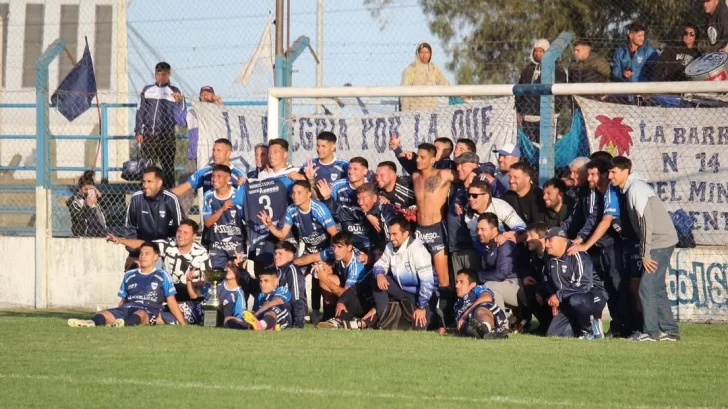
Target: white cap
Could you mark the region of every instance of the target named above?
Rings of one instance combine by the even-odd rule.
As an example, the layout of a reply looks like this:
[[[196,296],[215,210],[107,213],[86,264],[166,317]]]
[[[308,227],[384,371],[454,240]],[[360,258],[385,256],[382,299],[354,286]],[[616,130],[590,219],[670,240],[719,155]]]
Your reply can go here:
[[[517,158],[521,158],[521,153],[519,148],[515,144],[511,143],[507,143],[500,147],[501,148],[494,147],[492,151],[500,155],[507,156],[513,156]]]

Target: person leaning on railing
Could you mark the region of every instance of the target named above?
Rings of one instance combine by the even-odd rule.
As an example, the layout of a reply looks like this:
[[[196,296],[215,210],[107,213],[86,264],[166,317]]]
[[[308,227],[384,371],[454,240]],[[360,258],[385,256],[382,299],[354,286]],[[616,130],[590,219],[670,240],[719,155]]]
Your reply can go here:
[[[107,233],[107,225],[105,216],[99,202],[101,195],[94,183],[94,171],[86,171],[79,179],[76,191],[66,202],[68,208],[71,216],[71,228],[73,236],[78,237],[104,237]]]

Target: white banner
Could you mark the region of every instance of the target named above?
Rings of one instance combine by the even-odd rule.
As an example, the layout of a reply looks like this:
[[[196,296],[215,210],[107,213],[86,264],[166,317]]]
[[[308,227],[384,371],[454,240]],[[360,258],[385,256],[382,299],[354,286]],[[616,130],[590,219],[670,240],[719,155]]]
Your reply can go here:
[[[640,177],[649,181],[670,212],[681,208],[694,220],[693,232],[698,245],[728,245],[728,186],[726,182],[728,159],[728,108],[678,108],[644,107],[608,103],[577,97],[577,101],[582,110],[591,151],[605,150],[615,155],[629,156],[633,163],[633,171],[639,173]]]
[[[333,115],[296,115],[290,122],[292,130],[289,136],[291,165],[302,166],[308,158],[316,157],[316,134],[328,130],[336,134],[338,138],[336,156],[344,160],[360,155],[368,160],[372,169],[381,161],[396,159],[388,147],[390,135],[399,133],[404,151],[413,151],[419,143],[432,142],[439,137],[448,137],[454,141],[460,138],[469,138],[475,141],[481,162],[490,161],[496,164],[496,155],[491,152],[493,147],[516,142],[516,118],[513,97],[506,97],[470,104],[444,106],[429,112],[417,112],[337,116]],[[238,106],[224,106],[195,103],[193,107],[197,113],[199,124],[198,160],[202,166],[208,159],[211,146],[215,139],[224,137],[230,139],[234,147],[233,164],[245,169],[254,166],[254,148],[256,144],[268,142],[266,108]]]

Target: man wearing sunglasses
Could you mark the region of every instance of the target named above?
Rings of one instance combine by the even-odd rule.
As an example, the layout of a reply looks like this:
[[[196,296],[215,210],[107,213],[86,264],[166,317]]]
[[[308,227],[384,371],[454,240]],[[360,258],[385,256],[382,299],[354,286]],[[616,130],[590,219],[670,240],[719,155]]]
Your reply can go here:
[[[463,220],[468,228],[475,247],[478,252],[482,254],[483,246],[479,239],[477,231],[478,217],[484,213],[492,213],[497,216],[500,234],[495,238],[496,244],[501,245],[508,240],[515,242],[521,242],[525,240],[526,225],[513,208],[508,203],[503,200],[492,197],[491,186],[487,182],[480,180],[476,180],[468,187],[468,205],[463,215]]]
[[[703,3],[703,10],[708,17],[707,34],[709,45],[707,52],[728,51],[728,6],[724,0],[705,0]]]
[[[686,25],[683,27],[681,39],[665,46],[656,67],[655,76],[655,81],[687,81],[688,79],[684,73],[685,67],[694,59],[700,56],[701,54],[697,47],[697,28],[691,25]]]

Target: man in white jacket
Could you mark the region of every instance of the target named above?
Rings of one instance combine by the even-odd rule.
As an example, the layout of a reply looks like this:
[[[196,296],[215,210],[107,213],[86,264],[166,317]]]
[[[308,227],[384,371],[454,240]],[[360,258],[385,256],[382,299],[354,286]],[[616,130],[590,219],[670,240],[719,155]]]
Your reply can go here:
[[[418,330],[427,329],[431,316],[430,301],[437,283],[434,274],[430,255],[421,240],[411,235],[409,222],[402,216],[394,217],[388,224],[390,240],[381,258],[375,263],[373,270],[376,280],[373,297],[375,304],[375,311],[371,311],[363,320],[368,322],[374,316],[378,317],[381,328],[382,320],[391,301],[398,301],[414,309],[412,313],[412,328]]]
[[[609,178],[613,186],[619,188],[626,197],[626,210],[632,224],[639,235],[643,268],[644,272],[640,280],[639,292],[644,324],[643,333],[634,334],[630,339],[638,341],[676,341],[680,339],[679,330],[672,313],[666,290],[665,277],[678,237],[670,216],[662,202],[651,187],[644,181],[631,174],[632,162],[626,157],[618,156],[613,159],[609,172]]]

